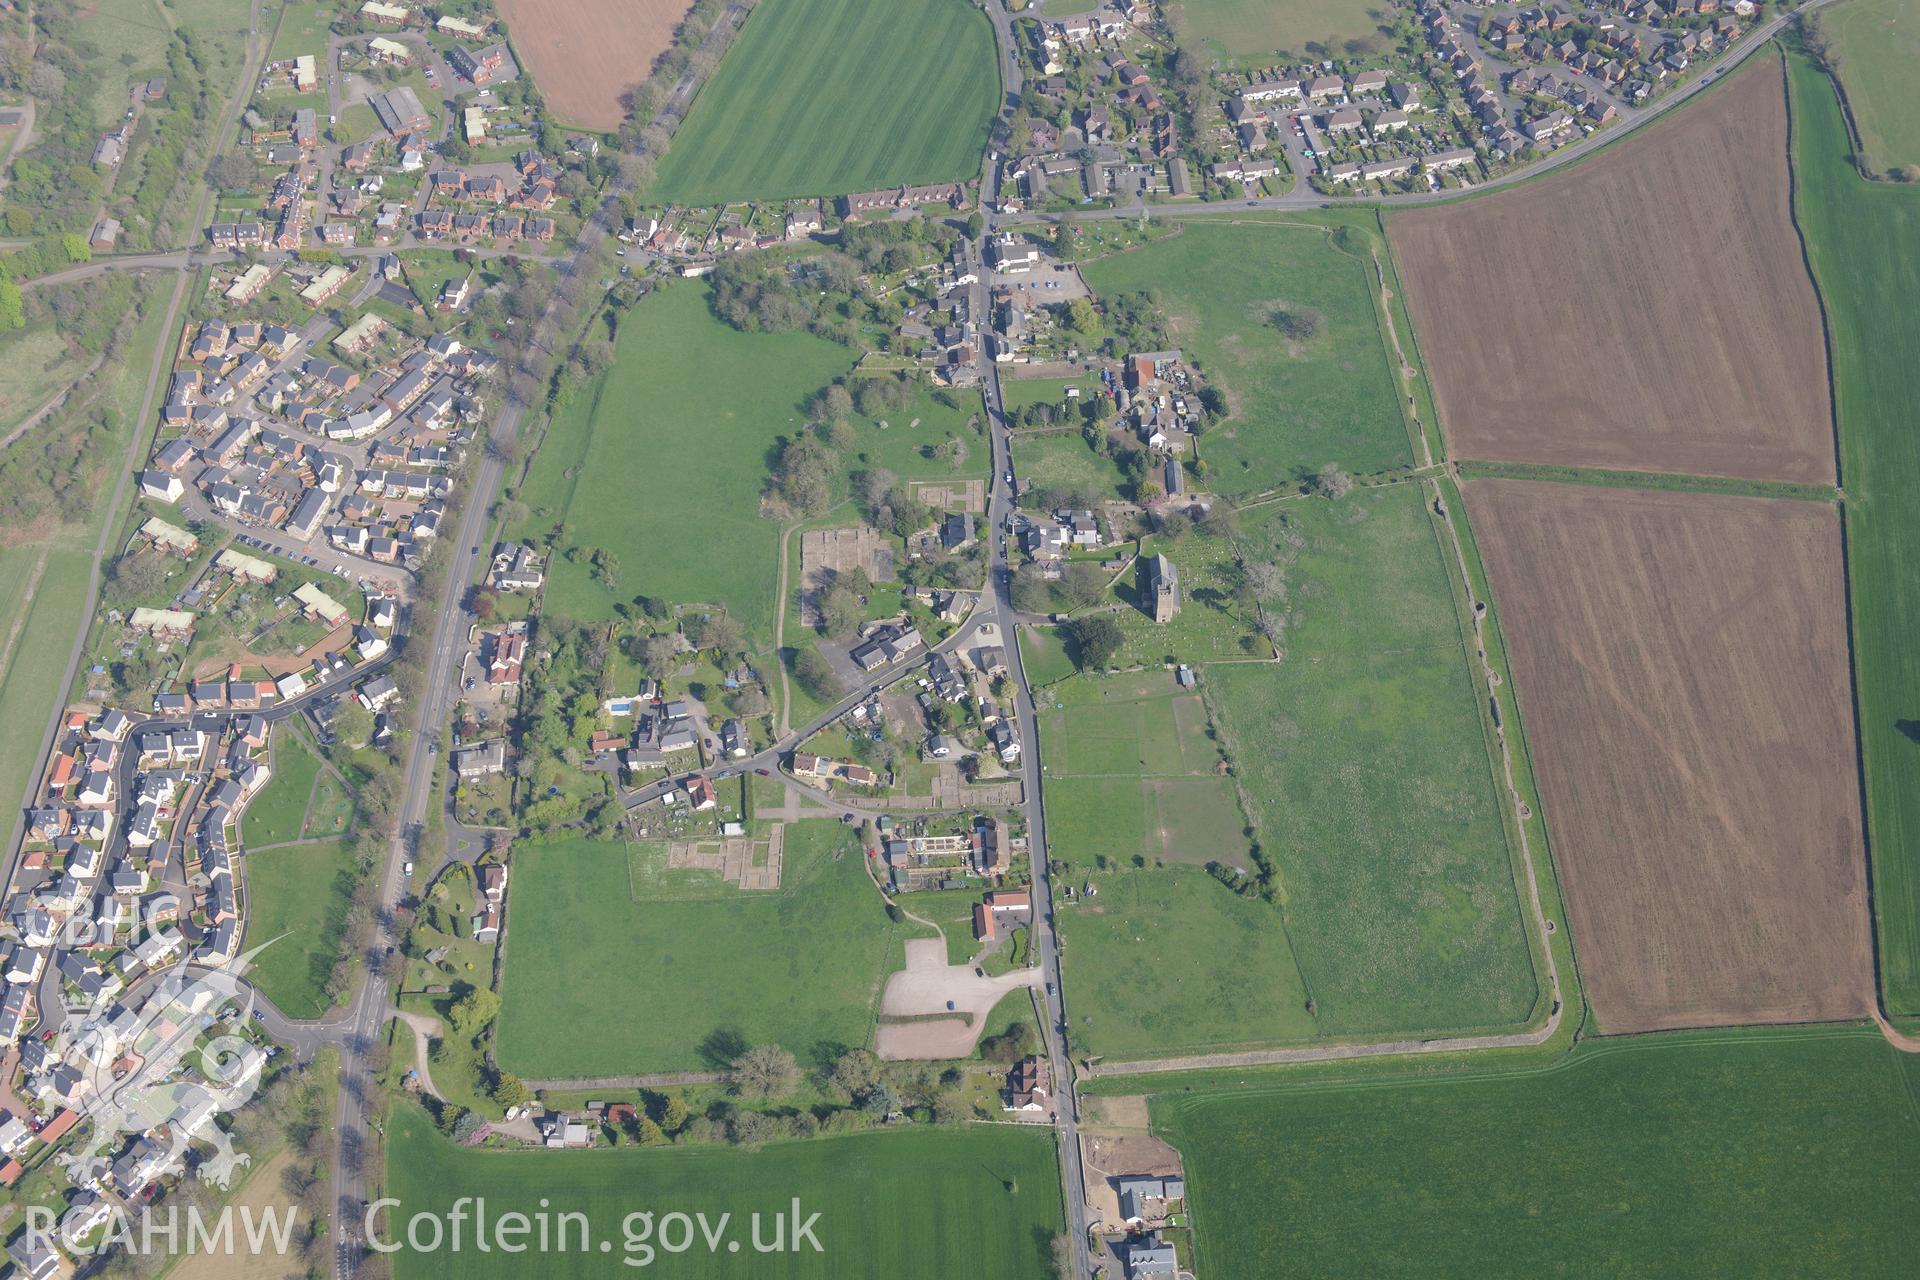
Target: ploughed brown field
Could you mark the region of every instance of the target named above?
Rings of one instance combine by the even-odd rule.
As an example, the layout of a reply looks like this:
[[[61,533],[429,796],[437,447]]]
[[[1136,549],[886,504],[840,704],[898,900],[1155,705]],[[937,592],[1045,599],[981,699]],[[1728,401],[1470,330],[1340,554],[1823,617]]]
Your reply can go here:
[[[1501,615],[1588,996],[1606,1033],[1704,1025],[1847,1019],[1869,1013],[1873,988],[1838,518],[1819,503],[1483,479],[1463,486]]]
[[[626,117],[620,96],[645,79],[655,59],[669,47],[675,28],[690,8],[693,0],[497,0],[496,8],[508,27],[514,50],[555,115],[565,123],[605,131],[616,129]]]
[[[1749,68],[1639,136],[1566,171],[1494,195],[1393,216],[1387,225],[1453,455],[1461,458],[1809,482],[1833,481],[1835,464],[1825,345],[1818,303],[1790,217],[1786,110],[1780,70],[1772,59]]]

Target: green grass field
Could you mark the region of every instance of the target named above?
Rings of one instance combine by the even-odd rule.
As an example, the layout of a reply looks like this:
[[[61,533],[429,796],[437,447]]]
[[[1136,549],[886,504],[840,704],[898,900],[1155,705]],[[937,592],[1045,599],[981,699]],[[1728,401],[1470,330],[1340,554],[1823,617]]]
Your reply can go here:
[[[1002,392],[1005,410],[1011,416],[1033,404],[1050,404],[1063,413],[1078,412],[1073,403],[1067,400],[1065,393],[1070,386],[1080,389],[1082,400],[1089,400],[1100,391],[1101,383],[1097,375],[1090,374],[1076,378],[1024,378],[1006,375],[1003,371]]]
[[[1229,892],[1198,866],[1150,866],[1145,869],[1072,874],[1076,888],[1091,883],[1098,896],[1057,909],[1072,1042],[1076,1052],[1119,1060],[1147,1058],[1313,1038],[1315,1021],[1306,1008],[1307,992],[1293,956],[1280,912],[1272,905]]]
[[[1136,857],[1199,864],[1214,861],[1247,866],[1245,827],[1230,780],[1213,772],[1220,755],[1208,736],[1208,715],[1199,694],[1179,692],[1167,672],[1155,671],[1106,679],[1087,675],[1054,686],[1041,703],[1040,730],[1049,772],[1046,791],[1050,855],[1085,868],[1102,858],[1122,864]]]
[[[1920,1220],[1920,1059],[1899,1055],[1869,1029],[1649,1036],[1587,1045],[1550,1069],[1510,1075],[1461,1074],[1424,1081],[1351,1081],[1163,1096],[1152,1105],[1156,1130],[1183,1151],[1198,1246],[1198,1275],[1289,1275],[1308,1257],[1315,1275],[1480,1277],[1492,1275],[1893,1276],[1912,1273],[1914,1221]]]
[[[1093,501],[1128,498],[1124,474],[1114,459],[1095,453],[1078,430],[1055,434],[1016,434],[1011,445],[1013,466],[1020,479],[1043,489],[1068,489],[1084,493]]]
[[[474,1280],[535,1274],[553,1280],[606,1276],[626,1269],[597,1249],[602,1238],[640,1274],[637,1248],[628,1249],[628,1213],[705,1213],[709,1225],[731,1213],[729,1234],[741,1248],[655,1254],[661,1272],[686,1279],[778,1275],[789,1278],[973,1280],[977,1277],[1038,1277],[1051,1274],[1050,1241],[1065,1228],[1055,1147],[1049,1129],[995,1126],[952,1130],[924,1128],[778,1143],[756,1152],[719,1147],[579,1152],[492,1152],[458,1148],[435,1133],[424,1113],[409,1103],[395,1108],[387,1166],[388,1194],[400,1200],[401,1223],[415,1212],[445,1213],[460,1196],[483,1196],[496,1214],[550,1202],[550,1212],[584,1212],[592,1223],[593,1249],[520,1256],[474,1252],[395,1255],[394,1274],[400,1280]],[[763,1241],[772,1241],[772,1216],[787,1213],[797,1195],[803,1220],[815,1212],[819,1253],[806,1244],[774,1261],[751,1249],[751,1216],[763,1213]]]
[[[979,175],[990,119],[998,104],[1000,81],[993,35],[984,14],[964,0],[898,0],[887,6],[883,19],[863,0],[766,0],[750,16],[736,46],[698,97],[660,167],[650,195],[659,201],[703,205],[739,200],[828,195],[906,185],[966,180]]]
[[[783,881],[779,891],[749,893],[718,882],[710,873],[670,872],[657,890],[634,878],[651,866],[644,849],[585,841],[527,845],[516,854],[511,927],[498,1036],[501,1064],[529,1079],[711,1069],[714,1046],[779,1042],[806,1060],[822,1045],[854,1047],[868,1043],[880,985],[903,961],[902,941],[865,873],[855,836],[837,823],[815,821],[788,825]]]
[[[851,469],[877,468],[887,470],[902,478],[940,481],[987,477],[991,464],[990,448],[979,425],[983,420],[982,403],[978,391],[950,391],[960,408],[951,407],[934,399],[932,387],[922,382],[906,408],[877,419],[855,416],[849,419],[855,439],[846,459]],[[957,465],[932,456],[933,449],[953,438],[961,439],[966,452]]]
[[[1356,255],[1342,250],[1323,226],[1282,222],[1242,225],[1192,222],[1182,234],[1089,263],[1083,273],[1097,294],[1158,290],[1173,327],[1173,339],[1226,394],[1230,414],[1200,437],[1199,452],[1211,465],[1209,486],[1234,497],[1289,486],[1331,462],[1357,474],[1407,466],[1413,459],[1376,313],[1371,267],[1362,246]],[[1281,309],[1318,316],[1318,335],[1293,345],[1273,327],[1272,316]]]
[[[1179,31],[1229,63],[1246,66],[1265,66],[1282,53],[1339,58],[1348,42],[1373,40],[1383,51],[1389,43],[1377,36],[1379,6],[1360,0],[1186,0]]]
[[[1049,626],[1033,627],[1020,627],[1019,638],[1023,666],[1029,685],[1037,691],[1074,675],[1075,668],[1069,656],[1066,644],[1057,628]]]
[[[1920,650],[1912,642],[1920,623],[1920,583],[1912,569],[1920,560],[1920,516],[1912,497],[1920,488],[1920,456],[1912,447],[1912,406],[1920,397],[1920,319],[1911,302],[1920,290],[1920,188],[1862,181],[1848,163],[1845,126],[1830,82],[1807,61],[1797,56],[1789,60],[1795,143],[1796,211],[1824,304],[1830,332],[1841,443],[1855,664],[1884,1000],[1895,1013],[1920,1013],[1920,789],[1911,784],[1920,763]]]
[[[76,352],[49,324],[15,331],[0,337],[0,436],[7,434],[64,389],[72,385],[89,363],[89,358]]]
[[[1337,504],[1315,499],[1241,513],[1242,541],[1255,559],[1291,530],[1301,541],[1289,578],[1295,606],[1284,663],[1218,664],[1205,669],[1206,688],[1254,811],[1258,840],[1280,869],[1289,931],[1316,1005],[1321,1034],[1350,1035],[1495,1026],[1527,1019],[1537,996],[1525,929],[1454,600],[1420,485],[1355,492]]]
[[[284,1013],[293,1018],[316,1018],[330,1007],[324,988],[338,955],[354,885],[355,861],[346,841],[331,840],[301,843],[245,856],[247,927],[245,945],[250,949],[277,938],[256,958],[250,976]]]
[[[68,656],[76,634],[82,628],[94,543],[106,519],[121,520],[124,511],[108,511],[103,500],[82,520],[53,530],[39,540],[18,542],[0,549],[0,600],[6,607],[0,627],[0,721],[13,729],[0,744],[0,796],[21,797],[40,760],[41,736],[60,699]],[[106,439],[107,466],[118,468],[126,456],[127,432],[151,430],[151,423],[136,423],[155,345],[173,336],[163,332],[164,304],[149,296],[143,316],[128,338],[123,359],[105,366],[101,376],[113,379],[104,402],[123,431]],[[83,664],[75,682],[83,692],[91,676]],[[29,437],[14,447],[36,447]]]
[[[242,821],[243,836],[247,845],[256,847],[297,839],[301,833],[321,763],[310,749],[287,728],[283,727],[273,741],[272,765],[273,774],[266,786],[248,805]]]
[[[25,545],[0,549],[0,588],[6,607],[0,630],[0,722],[13,727],[0,744],[0,795],[19,799],[40,762],[41,735],[54,709],[74,632],[80,626],[92,557],[90,551],[64,546]]]
[[[554,420],[519,496],[535,512],[521,533],[542,532],[564,520],[574,546],[610,549],[621,563],[618,590],[610,592],[594,580],[584,553],[578,561],[554,557],[546,595],[547,611],[584,620],[608,620],[617,601],[648,593],[676,602],[722,603],[745,624],[753,642],[770,645],[777,584],[778,526],[758,515],[758,501],[776,439],[802,425],[800,402],[847,368],[845,349],[806,333],[743,334],[712,318],[704,285],[666,287],[634,307],[621,324],[614,369],[575,397]]]
[[[317,0],[305,4],[298,0],[287,0],[279,24],[279,29],[269,54],[270,61],[286,61],[303,54],[313,55],[317,64],[322,64],[329,35],[328,26],[333,17],[332,6],[324,6]]]
[[[1889,172],[1920,165],[1920,112],[1915,112],[1910,94],[1915,66],[1920,64],[1920,4],[1913,0],[1850,0],[1822,15],[1821,22],[1840,55],[1841,76],[1869,166],[1879,172]]]

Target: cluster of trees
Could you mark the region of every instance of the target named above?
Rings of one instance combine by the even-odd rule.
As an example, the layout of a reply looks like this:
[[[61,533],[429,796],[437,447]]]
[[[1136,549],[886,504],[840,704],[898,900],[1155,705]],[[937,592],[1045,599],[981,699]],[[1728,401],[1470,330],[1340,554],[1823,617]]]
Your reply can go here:
[[[1114,351],[1146,351],[1163,349],[1173,345],[1162,295],[1155,289],[1115,294],[1104,300],[1105,327],[1109,335],[1109,348]]]
[[[0,90],[31,95],[36,105],[35,144],[13,163],[0,226],[11,237],[75,230],[95,209],[104,191],[104,178],[91,161],[99,138],[93,111],[100,78],[80,52],[85,40],[76,6],[35,5],[31,29],[0,42]]]
[[[129,424],[109,393],[115,383],[108,379],[93,379],[79,384],[64,404],[0,456],[0,523],[11,529],[25,529],[48,521],[63,523],[83,521],[92,515],[96,503],[113,490],[106,477],[119,462]],[[128,311],[119,315],[100,346],[109,359],[118,354],[138,321],[138,310],[146,295],[144,286],[130,286],[129,297],[138,297]]]
[[[941,257],[951,253],[961,234],[956,228],[917,215],[904,221],[849,222],[840,227],[839,248],[865,271],[892,274],[910,269],[928,258],[930,248]]]
[[[689,1114],[684,1102],[672,1095],[646,1094],[644,1118],[653,1120],[662,1137],[689,1143],[723,1141],[750,1147],[779,1138],[858,1130],[903,1114],[917,1120],[952,1125],[972,1115],[959,1070],[927,1063],[887,1063],[867,1049],[848,1049],[822,1068],[806,1072],[786,1049],[771,1044],[749,1047],[733,1059],[726,1074],[729,1098],[717,1101],[701,1114]],[[781,1105],[809,1085],[822,1099],[807,1106]],[[644,1142],[651,1136],[641,1124],[636,1138]],[[1007,1046],[1017,1042],[1016,1031],[1005,1032]]]
[[[571,822],[583,822],[592,834],[607,834],[616,827],[619,816],[617,802],[605,796],[582,813],[580,801],[565,794],[549,795],[548,791],[585,761],[585,742],[598,723],[602,676],[607,664],[608,634],[603,627],[583,624],[562,615],[549,615],[538,622],[537,643],[547,656],[545,662],[531,662],[523,669],[523,697],[515,725],[518,753],[513,768],[516,775],[531,782],[525,793],[535,798],[523,806],[519,821],[529,835],[552,835]]]
[[[1125,642],[1125,634],[1112,614],[1101,613],[1075,619],[1066,625],[1066,633],[1075,665],[1084,670],[1099,670],[1111,667]]]
[[[872,468],[855,474],[853,488],[855,501],[867,522],[880,530],[902,537],[929,526],[934,521],[931,509],[914,497],[910,490],[891,472],[883,468]]]
[[[1227,865],[1216,860],[1206,863],[1206,870],[1214,879],[1238,895],[1271,903],[1275,900],[1277,869],[1256,840],[1249,845],[1249,857],[1255,868],[1250,874],[1243,868]]]
[[[822,515],[833,505],[842,467],[839,455],[819,429],[798,433],[781,447],[764,495],[763,514],[782,521]]]
[[[1076,560],[1066,565],[1059,580],[1048,579],[1039,563],[1030,562],[1019,567],[1014,574],[1011,595],[1015,608],[1028,613],[1046,613],[1093,606],[1106,598],[1107,576],[1096,563]]]
[[[191,29],[179,28],[168,48],[168,96],[161,102],[150,106],[140,125],[139,172],[124,214],[126,227],[136,239],[143,237],[153,244],[170,238],[163,231],[169,220],[182,214],[189,195],[197,189],[189,159],[195,150],[210,143],[220,107],[212,76],[217,60],[205,39]],[[130,175],[122,173],[120,184],[124,187]]]

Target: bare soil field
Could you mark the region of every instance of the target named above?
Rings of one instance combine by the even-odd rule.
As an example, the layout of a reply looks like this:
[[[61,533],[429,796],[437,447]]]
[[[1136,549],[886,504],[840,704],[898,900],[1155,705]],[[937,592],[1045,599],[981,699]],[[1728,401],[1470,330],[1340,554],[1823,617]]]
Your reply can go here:
[[[1690,1026],[1848,1019],[1870,1012],[1873,988],[1838,520],[1825,503],[1483,479],[1462,486],[1504,623],[1586,988],[1603,1031],[1611,1033]]]
[[[498,0],[497,9],[511,36],[514,49],[553,112],[565,123],[606,131],[618,128],[626,115],[619,98],[644,79],[656,58],[668,48],[677,25],[691,6],[691,0]]]
[[[1393,217],[1387,224],[1451,449],[1461,458],[1684,473],[1809,483],[1833,481],[1835,461],[1826,351],[1819,307],[1791,219],[1785,102],[1778,67],[1761,58],[1755,65],[1639,137],[1565,172],[1502,193]]]

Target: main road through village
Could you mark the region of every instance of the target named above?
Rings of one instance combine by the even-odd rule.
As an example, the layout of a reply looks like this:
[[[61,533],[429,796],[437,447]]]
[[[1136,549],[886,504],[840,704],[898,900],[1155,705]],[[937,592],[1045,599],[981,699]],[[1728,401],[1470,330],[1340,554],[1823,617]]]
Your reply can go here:
[[[409,643],[427,645],[417,731],[407,750],[398,823],[380,874],[382,910],[364,964],[366,979],[345,1009],[322,1021],[291,1021],[261,999],[267,1029],[307,1057],[328,1043],[339,1047],[341,1084],[335,1122],[332,1237],[336,1278],[347,1280],[364,1255],[363,1232],[368,1169],[367,1115],[373,1092],[372,1056],[390,1012],[386,949],[399,942],[394,912],[404,890],[402,865],[414,855],[409,843],[433,804],[437,730],[450,712],[467,626],[462,587],[472,581],[509,450],[487,448],[478,465],[464,506],[437,611],[414,610]],[[1044,976],[1044,1040],[1060,1096],[1055,1118],[1075,1275],[1091,1275],[1077,1106],[1066,1036],[1067,1018],[1046,839],[1038,747],[1022,752],[1020,770],[1034,879],[1034,932]],[[983,392],[992,440],[993,480],[988,504],[989,586],[968,624],[941,648],[957,644],[987,620],[997,624],[1015,687],[1015,711],[1031,744],[1034,734],[1034,708],[1018,645],[1005,535],[1012,508],[1010,442],[997,370],[989,364]],[[1624,115],[1620,126],[1564,148],[1536,164],[1481,184],[1481,190],[1516,182],[1575,160],[1655,120],[1722,77],[1797,17],[1832,0],[1811,0],[1764,23],[1724,56],[1715,71],[1651,106]],[[1183,217],[1257,210],[1310,208],[1333,203],[1296,178],[1292,189],[1278,196],[1175,207],[1133,204],[1075,214],[1077,218]],[[113,269],[187,272],[228,258],[184,248],[169,252],[107,256],[31,284],[59,283]],[[1480,1045],[1429,1040],[1402,1044],[1330,1046],[1243,1056],[1248,1062],[1341,1057]],[[1011,18],[1002,0],[981,0],[994,29],[1009,112],[1019,99],[1021,76]],[[263,51],[259,2],[254,0],[245,73],[215,136],[224,137],[245,101]],[[509,399],[491,427],[491,442],[506,444],[517,436],[526,409]],[[1002,212],[990,216],[976,252],[996,229],[1050,222],[1051,214]],[[670,96],[664,113],[682,119],[700,83],[690,70]],[[708,37],[710,50],[726,42],[745,15],[736,4],[725,11]],[[984,201],[997,208],[998,154],[984,157]],[[773,762],[815,725],[727,771]],[[551,262],[562,277],[592,263],[579,247]],[[1458,197],[1455,192],[1371,198],[1397,206]],[[1539,1043],[1558,1023],[1558,1001],[1546,1025],[1505,1042]],[[592,218],[596,242],[613,228],[611,198]],[[847,696],[835,713],[893,679],[884,675]],[[986,284],[973,286],[973,315],[987,315]],[[170,334],[182,298],[178,290],[167,317]],[[93,594],[73,652],[82,651]],[[657,786],[628,797],[629,805],[651,799]]]

